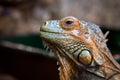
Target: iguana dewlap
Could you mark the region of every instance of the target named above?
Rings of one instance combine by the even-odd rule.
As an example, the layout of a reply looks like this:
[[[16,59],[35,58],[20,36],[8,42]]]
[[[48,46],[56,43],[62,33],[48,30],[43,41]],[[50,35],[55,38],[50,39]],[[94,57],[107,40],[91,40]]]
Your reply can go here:
[[[66,17],[60,20],[56,20],[46,21],[46,23],[42,26],[40,28],[40,36],[47,45],[48,47],[52,49],[59,63],[60,67],[59,66],[60,74],[59,72],[60,78],[60,80],[120,80],[120,67],[118,63],[114,60],[109,50],[106,45],[106,35],[104,35],[99,27],[100,26],[95,25],[95,24],[84,21],[78,20],[77,18],[73,17],[69,16],[71,17]]]

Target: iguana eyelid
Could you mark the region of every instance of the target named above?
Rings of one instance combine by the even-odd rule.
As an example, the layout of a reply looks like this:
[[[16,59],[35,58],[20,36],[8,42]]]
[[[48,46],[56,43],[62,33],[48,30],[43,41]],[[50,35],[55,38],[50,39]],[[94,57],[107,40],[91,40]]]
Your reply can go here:
[[[62,28],[68,31],[70,30],[74,30],[75,28],[80,26],[80,23],[78,19],[71,17],[67,18],[64,18],[60,20],[60,24]]]

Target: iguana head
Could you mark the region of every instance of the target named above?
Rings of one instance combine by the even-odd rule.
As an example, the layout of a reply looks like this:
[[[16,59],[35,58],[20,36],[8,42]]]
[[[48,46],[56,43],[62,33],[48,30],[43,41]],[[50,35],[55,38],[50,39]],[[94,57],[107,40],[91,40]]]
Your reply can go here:
[[[96,80],[100,79],[100,80],[109,78],[109,74],[114,75],[113,70],[116,70],[117,73],[119,66],[116,66],[117,63],[114,61],[106,45],[106,41],[105,37],[98,26],[94,24],[83,21],[78,20],[77,18],[73,17],[69,16],[71,17],[66,17],[60,20],[55,20],[47,21],[44,25],[40,27],[40,35],[43,40],[47,45],[47,46],[53,50],[58,61],[60,65],[60,79],[63,80],[77,80],[81,78],[81,80]],[[93,78],[95,79],[92,79]]]

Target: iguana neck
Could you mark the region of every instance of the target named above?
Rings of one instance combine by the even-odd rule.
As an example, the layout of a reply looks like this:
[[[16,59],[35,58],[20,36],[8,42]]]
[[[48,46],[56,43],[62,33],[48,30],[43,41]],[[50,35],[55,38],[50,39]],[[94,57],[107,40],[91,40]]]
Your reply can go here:
[[[82,70],[81,68],[80,72],[76,66],[75,67],[73,63],[70,63],[69,59],[63,58],[62,57],[62,61],[61,64],[63,65],[58,68],[60,72],[59,71],[60,79],[61,80],[97,80],[101,79],[101,78],[84,70],[85,69]],[[103,80],[104,80],[104,79],[103,78]]]
[[[114,59],[111,63],[109,59],[108,61],[107,58],[103,65],[98,67],[94,67],[94,69],[97,69],[95,70],[99,72],[95,72],[93,73],[88,71],[84,69],[80,69],[78,68],[80,67],[76,66],[75,65],[69,58],[65,57],[63,56],[65,55],[62,55],[58,53],[56,55],[60,65],[61,66],[57,69],[61,72],[59,72],[60,78],[60,80],[119,80],[120,78],[120,72],[119,68],[116,67],[116,65],[119,65],[115,63],[114,65],[113,62],[114,64]],[[93,69],[92,67],[91,69]]]
[[[120,78],[120,73],[116,71],[106,68],[108,67],[104,68],[106,67],[102,67],[98,70],[100,70],[100,69],[104,71],[104,72],[103,74],[101,73],[103,75],[105,73],[105,76],[107,77],[102,77],[97,75],[97,74],[89,72],[83,69],[79,70],[78,69],[78,68],[71,63],[69,61],[69,59],[68,61],[65,57],[63,60],[62,58],[62,64],[65,66],[61,66],[58,68],[60,72],[59,71],[60,79],[61,80],[119,80]],[[115,69],[116,68],[111,66],[111,68]]]
[[[76,71],[75,67],[71,66],[71,65],[65,58],[63,62],[61,62],[65,65],[64,66],[60,66],[59,68],[60,70],[59,74],[60,76],[60,80],[79,80],[79,78],[77,70]]]

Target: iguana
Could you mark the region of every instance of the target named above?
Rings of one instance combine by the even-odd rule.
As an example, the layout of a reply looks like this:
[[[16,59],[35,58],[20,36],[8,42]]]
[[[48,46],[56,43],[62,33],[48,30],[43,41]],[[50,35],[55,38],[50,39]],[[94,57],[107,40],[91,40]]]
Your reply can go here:
[[[60,80],[120,80],[120,65],[116,62],[112,56],[110,51],[107,47],[106,43],[107,39],[106,38],[106,34],[104,35],[99,27],[95,24],[89,22],[83,21],[71,16],[67,16],[69,17],[62,18],[61,20],[56,20],[46,21],[45,24],[40,27],[40,36],[50,49],[52,49],[57,59],[60,66],[59,69]]]

